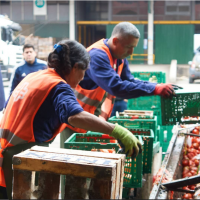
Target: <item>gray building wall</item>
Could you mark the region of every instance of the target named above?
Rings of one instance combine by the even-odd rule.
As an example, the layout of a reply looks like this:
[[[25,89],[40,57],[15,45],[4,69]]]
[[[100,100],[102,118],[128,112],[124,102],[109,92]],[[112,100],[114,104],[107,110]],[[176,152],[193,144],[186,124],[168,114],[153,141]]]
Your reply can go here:
[[[11,20],[18,23],[22,26],[22,30],[20,33],[26,36],[33,34],[34,36],[47,37],[52,37],[56,38],[56,42],[57,41],[64,38],[68,38],[69,36],[69,2],[67,1],[46,1],[47,5],[47,15],[45,16],[34,16],[33,11],[33,1],[27,0],[15,1],[11,1],[3,0],[5,1],[0,1],[0,14],[4,14],[8,16]]]

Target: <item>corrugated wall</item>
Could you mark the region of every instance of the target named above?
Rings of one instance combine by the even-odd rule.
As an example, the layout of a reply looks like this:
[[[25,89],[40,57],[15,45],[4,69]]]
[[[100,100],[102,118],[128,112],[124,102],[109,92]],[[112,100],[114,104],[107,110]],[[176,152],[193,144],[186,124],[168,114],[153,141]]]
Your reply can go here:
[[[193,47],[194,29],[194,25],[190,24],[182,25],[178,24],[175,25],[155,25],[155,36],[154,34],[155,41],[155,63],[158,64],[167,64],[171,63],[171,60],[176,59],[178,64],[187,64],[193,57]]]
[[[43,26],[41,26],[35,25],[35,34],[34,34],[35,36],[46,37],[63,38],[69,38],[69,24],[47,24]]]
[[[133,53],[136,54],[144,54],[143,44],[144,36],[144,25],[136,25],[136,26],[140,32],[140,39],[137,47],[135,48]],[[109,38],[111,35],[113,29],[115,25],[111,24],[112,25],[107,25],[106,28],[106,38]],[[130,64],[136,64],[140,63],[143,64],[144,62],[144,60],[138,61],[140,60],[132,60],[134,61],[129,61]],[[145,57],[137,56],[139,57],[134,57],[138,59],[142,59]]]

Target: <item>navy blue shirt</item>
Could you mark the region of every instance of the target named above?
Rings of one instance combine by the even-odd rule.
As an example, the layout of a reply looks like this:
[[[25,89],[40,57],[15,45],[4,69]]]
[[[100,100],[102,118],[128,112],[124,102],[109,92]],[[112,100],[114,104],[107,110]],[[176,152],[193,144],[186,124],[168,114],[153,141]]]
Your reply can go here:
[[[112,95],[113,95],[120,98],[127,99],[134,98],[142,96],[152,95],[152,94],[155,89],[155,83],[152,83],[147,81],[143,81],[135,79],[131,73],[128,65],[128,61],[124,58],[124,66],[120,77],[112,67],[111,67],[109,59],[107,55],[103,50],[97,49],[93,49],[89,52],[91,59],[89,69],[86,71],[84,79],[80,82],[80,86],[85,89],[91,90],[96,88],[99,86]],[[122,62],[122,60],[118,59],[117,62],[117,69],[118,71],[118,67]],[[104,42],[108,47],[107,40],[109,39],[104,40]]]
[[[68,125],[68,118],[83,111],[83,109],[77,101],[73,91],[69,85],[65,83],[61,82],[55,86],[50,92],[45,100],[42,104],[35,116],[33,123],[33,130],[36,142],[44,142],[52,138],[53,134],[59,127],[62,123],[67,123]],[[6,106],[9,100],[8,98]]]
[[[68,118],[73,115],[77,114],[83,111],[83,109],[77,101],[75,96],[74,93],[69,85],[65,83],[61,82],[53,88],[39,109],[35,116],[33,124],[33,128],[35,139],[38,142],[43,142],[49,140],[52,136],[54,132],[58,129],[62,122],[63,123],[68,123]]]
[[[13,73],[11,77],[10,86],[10,95],[12,92],[15,88],[21,81],[24,77],[33,72],[34,72],[48,68],[47,67],[47,63],[44,61],[36,58],[34,63],[32,64],[27,63],[25,60],[20,63],[15,67],[15,71]]]

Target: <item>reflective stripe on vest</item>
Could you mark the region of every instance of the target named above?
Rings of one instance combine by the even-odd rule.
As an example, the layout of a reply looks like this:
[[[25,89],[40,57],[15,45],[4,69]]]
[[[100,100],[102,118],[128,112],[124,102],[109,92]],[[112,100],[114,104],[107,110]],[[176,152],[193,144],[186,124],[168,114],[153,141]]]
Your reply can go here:
[[[9,141],[9,143],[13,146],[18,145],[16,144],[20,144],[29,143],[25,140],[24,140],[21,138],[15,135],[14,133],[10,132],[10,130],[6,129],[1,129],[0,127],[0,138],[4,139],[8,141]]]
[[[0,157],[1,161],[0,163],[1,165],[3,161],[3,157],[2,152],[5,148],[17,145],[26,143],[35,142],[33,130],[33,121],[36,114],[38,110],[54,86],[61,82],[67,83],[52,69],[43,70],[36,72],[32,73],[25,77],[18,85],[13,92],[10,98],[0,124],[0,144],[1,142]],[[60,132],[66,127],[64,123],[52,134],[52,138],[46,142],[51,140]],[[3,171],[0,164],[0,185],[5,187],[5,183]]]
[[[108,120],[108,119],[110,116],[112,112],[114,105],[115,99],[116,97],[110,94],[108,94],[106,98],[101,107],[101,115],[100,113],[99,117],[104,120]],[[118,75],[120,76],[123,69],[123,62],[118,68]]]
[[[103,99],[104,95],[105,95],[106,91],[101,88],[100,86],[95,89],[91,90],[88,90],[84,89],[79,85],[77,85],[74,92],[77,98],[77,100],[84,110],[92,114],[94,114],[99,105]],[[109,116],[110,117],[113,107],[114,99],[115,97],[109,94],[108,94],[107,98],[106,98],[101,107],[101,113],[99,117],[105,120],[107,120]],[[109,49],[104,43],[103,41],[104,39],[101,40],[95,43],[89,47],[87,49],[88,52],[92,49],[94,48],[103,50],[107,55],[109,59],[111,67],[113,67],[114,63],[112,56]],[[66,126],[68,127],[76,132],[83,133],[87,132],[87,131],[83,129],[75,128],[69,125]],[[118,75],[120,76],[124,65],[123,61],[122,59],[122,63],[118,68]]]

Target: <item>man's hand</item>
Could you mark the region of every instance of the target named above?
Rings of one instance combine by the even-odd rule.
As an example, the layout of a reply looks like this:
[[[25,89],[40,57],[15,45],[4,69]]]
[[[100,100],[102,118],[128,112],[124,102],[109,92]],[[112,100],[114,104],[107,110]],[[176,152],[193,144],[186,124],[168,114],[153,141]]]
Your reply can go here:
[[[173,91],[179,89],[183,89],[182,87],[172,84],[166,84],[160,83],[162,84],[157,84],[154,91],[154,95],[159,95],[164,97],[165,98],[173,98],[171,97],[176,96],[175,92]]]
[[[117,124],[116,125],[114,129],[110,135],[114,137],[120,141],[118,142],[121,142],[125,148],[125,153],[129,156],[133,155],[132,156],[132,158],[135,158],[138,154],[142,152],[142,144],[140,142],[130,131],[123,127]]]
[[[175,93],[172,85],[170,84],[166,84],[160,83],[162,84],[157,84],[154,91],[154,95],[159,95],[164,97],[165,98],[171,98],[176,95],[175,94]]]

